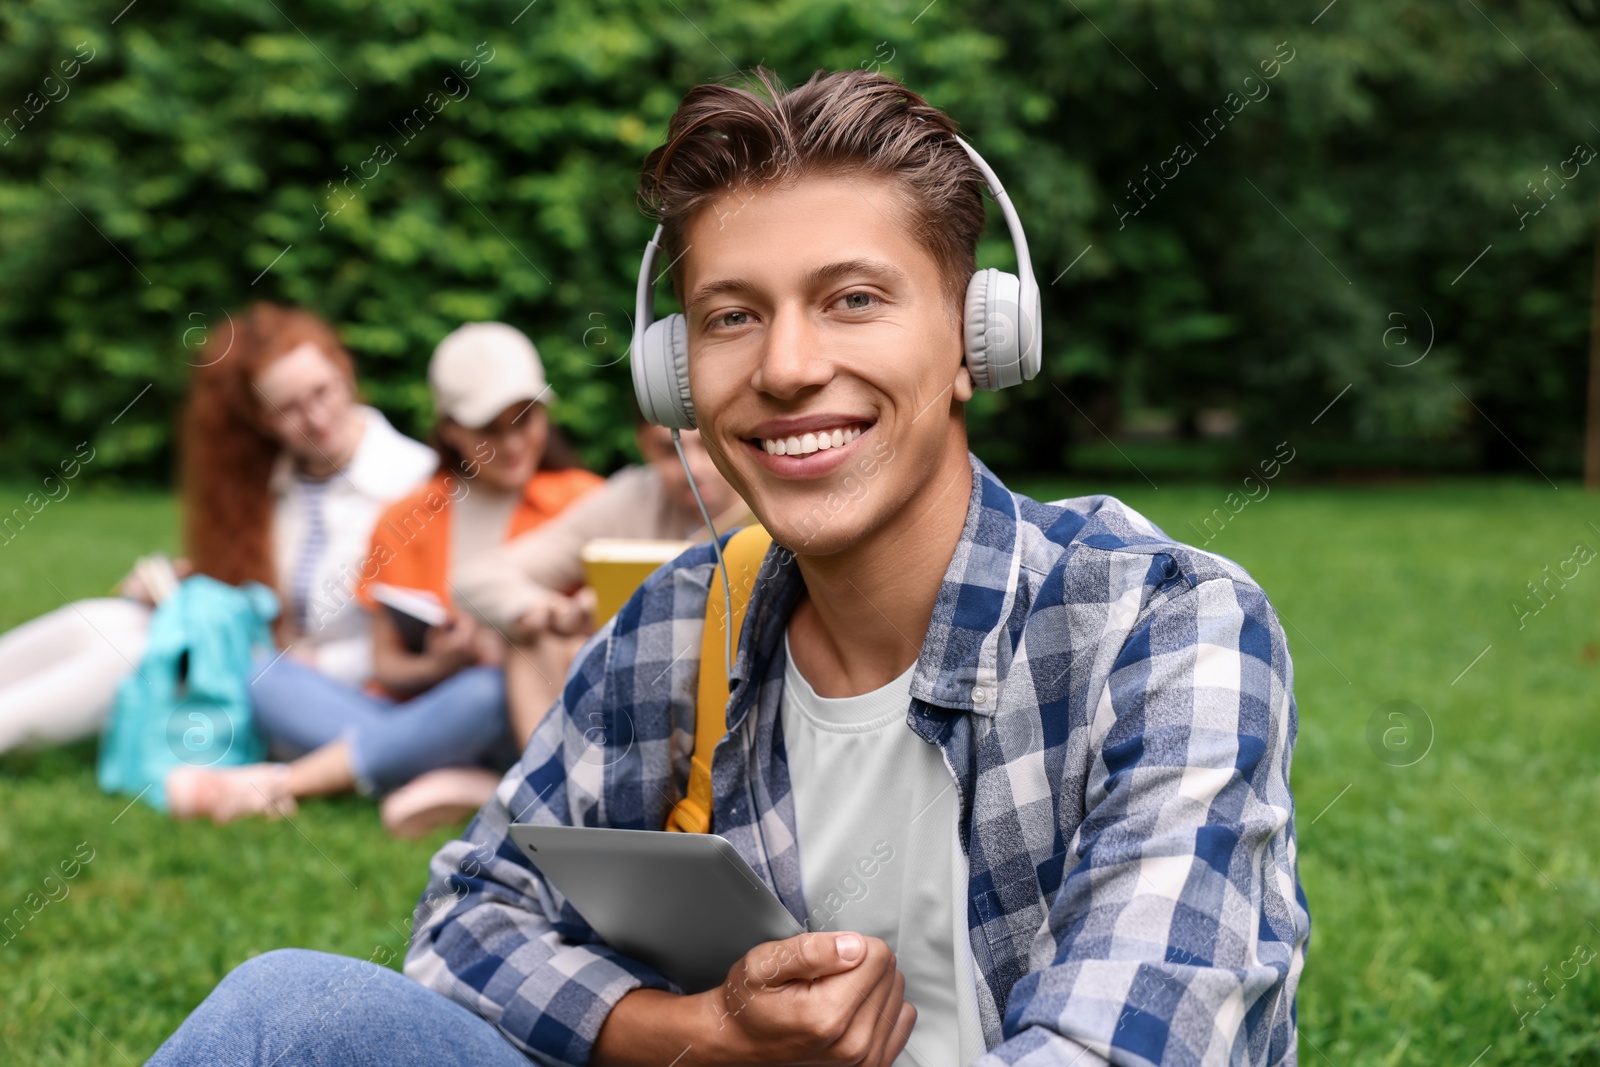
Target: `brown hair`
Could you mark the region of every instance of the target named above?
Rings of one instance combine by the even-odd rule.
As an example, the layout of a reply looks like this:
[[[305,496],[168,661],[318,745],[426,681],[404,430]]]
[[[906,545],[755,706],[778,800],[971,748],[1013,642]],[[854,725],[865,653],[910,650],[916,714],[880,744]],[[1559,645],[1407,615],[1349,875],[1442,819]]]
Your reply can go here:
[[[180,438],[181,481],[185,512],[184,532],[187,553],[196,571],[234,585],[253,579],[274,588],[277,580],[272,555],[273,504],[269,481],[274,464],[284,448],[267,430],[255,381],[268,364],[306,342],[317,345],[355,389],[354,363],[331,325],[311,312],[262,302],[212,325],[190,381]]]
[[[890,177],[899,182],[912,233],[939,264],[949,300],[959,316],[969,279],[976,269],[975,247],[984,226],[983,177],[956,139],[957,124],[915,92],[881,74],[859,69],[829,73],[819,70],[803,85],[787,91],[773,72],[758,66],[749,77],[749,88],[707,83],[694,87],[685,96],[671,119],[666,142],[648,154],[640,174],[639,197],[643,209],[663,224],[663,250],[676,265],[687,226],[697,212],[716,197],[742,187],[758,191],[824,172]],[[682,297],[680,268],[673,266],[673,285]]]

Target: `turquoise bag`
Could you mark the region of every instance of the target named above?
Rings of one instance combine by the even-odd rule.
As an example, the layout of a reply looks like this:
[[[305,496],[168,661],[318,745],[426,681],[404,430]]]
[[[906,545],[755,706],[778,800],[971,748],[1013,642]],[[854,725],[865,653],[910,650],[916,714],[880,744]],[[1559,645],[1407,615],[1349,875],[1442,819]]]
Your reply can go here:
[[[168,772],[181,765],[215,767],[260,762],[268,749],[253,721],[248,691],[255,657],[275,648],[269,624],[278,612],[277,598],[270,589],[253,581],[237,588],[201,574],[186,578],[152,615],[145,654],[134,673],[121,684],[103,737],[98,760],[98,785],[108,793],[135,794],[160,812],[168,811],[164,785]]]

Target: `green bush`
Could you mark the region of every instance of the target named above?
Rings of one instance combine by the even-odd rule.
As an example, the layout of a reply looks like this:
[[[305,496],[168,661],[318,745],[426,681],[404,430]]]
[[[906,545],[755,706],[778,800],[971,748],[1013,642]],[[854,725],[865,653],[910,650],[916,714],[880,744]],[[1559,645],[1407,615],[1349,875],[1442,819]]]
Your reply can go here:
[[[464,319],[506,318],[536,339],[563,400],[557,415],[596,466],[616,462],[628,441],[627,344],[634,277],[650,224],[635,207],[635,172],[686,88],[763,62],[794,83],[818,68],[877,67],[902,78],[955,116],[1005,178],[1027,225],[1046,304],[1046,375],[1023,388],[977,399],[970,411],[976,449],[1004,467],[1052,468],[1066,462],[1072,437],[1099,444],[1128,405],[1161,404],[1189,423],[1202,405],[1239,408],[1249,441],[1312,433],[1366,440],[1468,441],[1483,460],[1522,463],[1467,399],[1532,456],[1566,470],[1580,424],[1590,245],[1600,166],[1586,165],[1523,230],[1507,205],[1593,133],[1581,108],[1600,82],[1590,0],[1559,7],[1503,2],[1480,13],[1426,3],[1338,4],[1313,21],[1262,0],[1085,0],[1066,9],[1014,0],[856,5],[834,0],[605,0],[581,5],[501,0],[204,0],[182,5],[143,0],[115,14],[80,0],[18,0],[0,14],[0,467],[37,474],[90,443],[98,476],[165,477],[187,364],[223,312],[262,297],[308,304],[339,323],[358,355],[369,397],[414,433],[426,431],[428,402],[421,371],[436,340]],[[1186,138],[1197,151],[1136,216],[1128,184],[1163,168]],[[1246,76],[1291,53],[1264,98],[1233,111]],[[1011,258],[997,218],[979,260],[1003,267]],[[1192,130],[1222,106],[1227,128],[1202,144]],[[1427,361],[1402,368],[1422,342],[1426,315],[1435,344]],[[1314,429],[1308,421],[1348,383],[1354,387]],[[1458,282],[1457,273],[1489,243],[1494,249]]]

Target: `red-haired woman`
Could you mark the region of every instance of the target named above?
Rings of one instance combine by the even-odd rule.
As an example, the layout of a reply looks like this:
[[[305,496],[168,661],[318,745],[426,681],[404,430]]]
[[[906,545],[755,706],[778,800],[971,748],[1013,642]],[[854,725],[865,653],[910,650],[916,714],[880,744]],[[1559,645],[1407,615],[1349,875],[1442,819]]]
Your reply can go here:
[[[371,550],[359,565],[357,597],[373,616],[374,692],[340,683],[292,661],[265,663],[250,684],[256,723],[280,751],[300,753],[293,762],[221,769],[181,766],[165,782],[172,812],[181,817],[208,816],[218,824],[246,815],[293,811],[298,798],[352,791],[386,795],[381,812],[390,831],[409,837],[476,811],[525,745],[536,720],[513,724],[507,719],[503,638],[495,630],[478,626],[458,606],[454,582],[466,561],[489,554],[507,540],[544,525],[604,482],[576,465],[546,411],[553,397],[533,342],[505,323],[469,323],[443,339],[430,362],[429,381],[434,398],[439,472],[422,488],[389,507],[373,533]],[[531,672],[562,678],[582,636],[555,636],[517,651]],[[433,615],[435,623],[408,645],[401,625],[381,603]]]
[[[192,377],[179,441],[187,568],[233,584],[253,579],[278,590],[285,606],[278,635],[291,654],[333,678],[359,685],[371,672],[370,616],[354,601],[354,572],[384,506],[412,491],[430,475],[436,462],[431,449],[398,433],[376,409],[358,404],[353,362],[331,326],[308,311],[262,303],[214,325]],[[93,734],[102,725],[118,685],[141,657],[152,591],[131,575],[122,596],[72,603],[0,637],[0,751],[25,742],[61,742]]]

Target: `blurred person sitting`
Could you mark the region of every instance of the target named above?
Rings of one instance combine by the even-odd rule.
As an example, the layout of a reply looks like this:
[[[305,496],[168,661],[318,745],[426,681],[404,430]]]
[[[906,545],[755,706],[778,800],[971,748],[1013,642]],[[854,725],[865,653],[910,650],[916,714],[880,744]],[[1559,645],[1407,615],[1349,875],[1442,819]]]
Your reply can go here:
[[[546,405],[554,400],[533,344],[513,326],[474,322],[455,330],[437,346],[428,371],[438,422],[434,437],[440,470],[424,487],[385,510],[359,569],[355,597],[371,619],[373,686],[366,690],[341,683],[288,658],[264,664],[251,685],[257,723],[279,748],[300,755],[293,762],[222,770],[181,768],[167,781],[174,811],[223,823],[243,815],[293,809],[297,797],[356,792],[389,794],[383,805],[385,825],[409,837],[479,807],[501,772],[515,761],[530,730],[514,735],[507,721],[503,664],[506,646],[500,635],[455,609],[454,580],[466,560],[491,551],[507,539],[539,527],[603,483],[599,476],[575,466],[568,448],[550,424]],[[420,649],[408,648],[397,622],[373,596],[383,586],[443,607],[447,620],[427,629]]]
[[[511,658],[505,667],[511,715],[529,733],[553,702],[583,637],[592,630],[593,601],[584,589],[583,547],[595,538],[704,541],[710,537],[683,464],[673,445],[671,431],[649,423],[637,416],[634,437],[644,464],[626,466],[612,475],[601,488],[555,520],[480,557],[462,570],[456,589],[476,617],[511,638],[527,654]],[[680,433],[684,455],[717,530],[726,531],[755,521],[748,507],[718,471],[696,430]]]
[[[235,585],[252,579],[277,590],[284,605],[277,634],[306,665],[346,684],[360,684],[368,677],[372,657],[367,613],[336,589],[365,550],[381,509],[422,483],[436,466],[433,451],[397,432],[378,410],[358,403],[354,362],[328,322],[305,310],[258,302],[241,316],[213,324],[193,373],[178,436],[186,559],[177,560],[168,579],[198,572]],[[151,609],[164,590],[147,579],[154,572],[140,566],[119,584],[120,595],[73,602],[0,636],[0,752],[23,744],[62,743],[93,735],[103,727],[119,686],[143,656]]]

